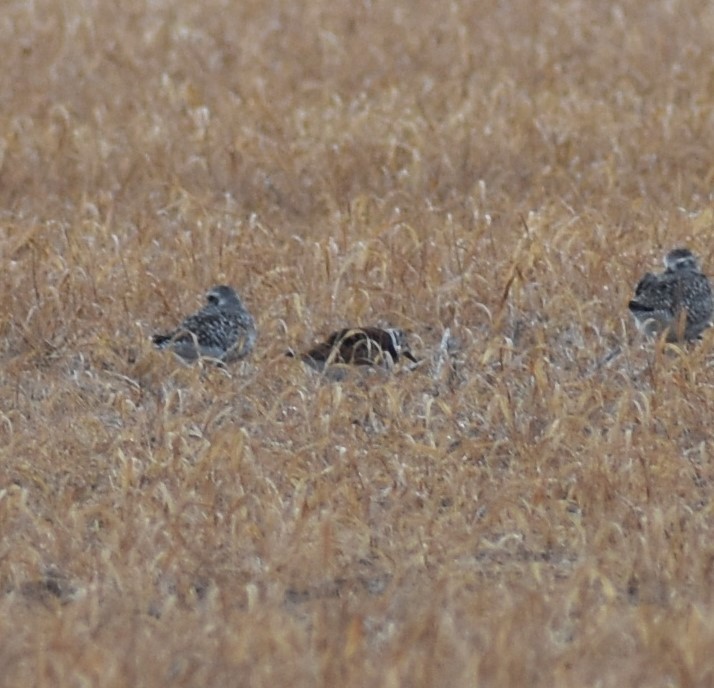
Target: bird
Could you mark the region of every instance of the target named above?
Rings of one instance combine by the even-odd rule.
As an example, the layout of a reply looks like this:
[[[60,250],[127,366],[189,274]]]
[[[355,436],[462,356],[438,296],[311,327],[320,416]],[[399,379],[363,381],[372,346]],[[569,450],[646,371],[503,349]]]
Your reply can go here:
[[[178,328],[166,334],[155,334],[152,338],[153,343],[157,348],[170,350],[185,361],[194,361],[199,358],[209,358],[224,362],[229,362],[244,358],[253,350],[257,336],[257,331],[254,319],[232,287],[225,285],[218,285],[210,289],[206,295],[206,305],[200,310],[184,319]]]
[[[688,248],[676,248],[667,253],[664,259],[665,270],[657,275],[647,271],[636,286],[634,298],[627,304],[639,329],[649,336],[665,333],[668,342],[690,341],[699,338],[704,330],[711,325],[714,309],[711,284],[709,278],[701,272],[699,261]]]
[[[367,327],[346,328],[333,332],[325,341],[318,344],[308,351],[300,355],[301,360],[314,369],[320,371],[333,364],[371,365],[391,368],[402,356],[415,363],[419,362],[412,353],[408,344],[406,334],[403,330],[395,328]],[[288,351],[287,355],[292,357],[296,355],[293,351]]]

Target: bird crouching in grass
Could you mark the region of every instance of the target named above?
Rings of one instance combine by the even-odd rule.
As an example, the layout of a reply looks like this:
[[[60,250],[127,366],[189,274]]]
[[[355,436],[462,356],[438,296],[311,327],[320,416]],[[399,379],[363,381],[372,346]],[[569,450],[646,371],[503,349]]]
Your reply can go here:
[[[253,350],[257,335],[255,322],[232,287],[219,284],[206,293],[207,304],[199,311],[185,318],[177,329],[165,334],[157,334],[152,337],[152,342],[157,348],[169,350],[187,362],[194,361],[199,358],[210,358],[226,363],[244,358]]]
[[[332,333],[326,340],[299,356],[304,363],[314,369],[321,372],[333,364],[340,364],[381,367],[391,369],[401,356],[415,363],[419,362],[409,348],[405,331],[395,328],[364,327],[360,328],[346,328]],[[288,356],[295,357],[294,351],[287,351]]]
[[[629,309],[633,316],[639,329],[649,336],[655,336],[666,331],[667,342],[690,341],[699,338],[704,330],[711,325],[714,308],[710,279],[701,272],[698,261],[689,249],[678,248],[669,252],[664,259],[665,270],[660,274],[646,273],[637,285],[634,298],[629,302]]]

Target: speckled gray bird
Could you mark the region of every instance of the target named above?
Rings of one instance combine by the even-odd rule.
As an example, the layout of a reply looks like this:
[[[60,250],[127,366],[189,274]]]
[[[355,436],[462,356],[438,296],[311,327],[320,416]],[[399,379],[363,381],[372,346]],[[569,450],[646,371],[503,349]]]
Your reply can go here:
[[[629,302],[629,309],[633,315],[639,329],[648,335],[658,335],[666,330],[667,341],[688,341],[698,338],[705,329],[711,325],[714,309],[714,305],[710,280],[701,271],[698,261],[689,249],[678,248],[669,252],[664,259],[665,270],[660,274],[646,273],[637,285],[634,298]]]
[[[231,362],[245,357],[253,350],[257,335],[255,321],[231,286],[220,285],[212,288],[206,295],[207,305],[196,313],[186,317],[178,328],[166,334],[155,334],[152,339],[154,345],[161,349],[168,349],[186,361],[193,361],[200,357],[215,359],[224,362]]]
[[[334,332],[325,340],[300,356],[301,360],[312,368],[321,371],[333,364],[371,365],[391,368],[398,360],[402,356],[416,363],[416,359],[409,348],[405,332],[396,328],[362,327],[358,328],[347,328]],[[295,355],[291,351],[288,355]]]

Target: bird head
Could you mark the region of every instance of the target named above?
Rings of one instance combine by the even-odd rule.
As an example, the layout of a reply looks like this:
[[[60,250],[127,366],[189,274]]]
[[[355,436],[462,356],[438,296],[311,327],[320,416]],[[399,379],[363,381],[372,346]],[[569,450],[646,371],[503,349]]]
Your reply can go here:
[[[672,250],[665,256],[664,263],[666,270],[672,272],[682,270],[699,270],[699,265],[696,258],[688,248],[677,248]]]
[[[209,304],[221,307],[236,301],[237,295],[232,287],[224,285],[218,285],[209,290],[206,295],[206,299]]]

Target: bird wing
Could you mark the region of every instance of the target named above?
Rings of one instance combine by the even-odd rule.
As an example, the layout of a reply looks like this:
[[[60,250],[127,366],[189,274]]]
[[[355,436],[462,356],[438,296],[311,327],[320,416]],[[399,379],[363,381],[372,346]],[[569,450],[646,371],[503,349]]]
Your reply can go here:
[[[674,313],[677,300],[676,296],[677,286],[676,280],[674,280],[667,275],[656,276],[648,272],[639,282],[635,291],[635,298],[629,302],[629,309],[634,312],[646,313],[656,311]]]
[[[223,343],[235,329],[230,321],[222,312],[205,309],[185,319],[181,325],[172,335],[173,341],[196,341],[199,346],[209,346]]]

